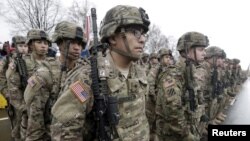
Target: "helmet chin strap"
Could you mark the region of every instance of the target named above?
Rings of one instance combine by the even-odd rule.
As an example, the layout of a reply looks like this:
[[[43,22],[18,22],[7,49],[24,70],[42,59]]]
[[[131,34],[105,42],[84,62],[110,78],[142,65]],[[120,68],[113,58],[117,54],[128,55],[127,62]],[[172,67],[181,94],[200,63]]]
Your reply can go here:
[[[137,56],[132,54],[132,53],[129,47],[127,37],[126,39],[124,28],[121,33],[122,35],[123,41],[126,48],[127,52],[124,51],[120,49],[112,47],[111,49],[121,55],[125,56],[129,58],[133,61],[137,61],[140,57]]]

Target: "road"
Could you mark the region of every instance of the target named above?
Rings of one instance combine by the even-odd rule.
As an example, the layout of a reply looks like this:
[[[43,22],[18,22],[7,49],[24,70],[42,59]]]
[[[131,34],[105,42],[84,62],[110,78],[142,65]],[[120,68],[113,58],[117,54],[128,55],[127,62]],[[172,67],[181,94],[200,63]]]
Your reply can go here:
[[[242,88],[239,92],[236,97],[236,99],[233,105],[231,106],[230,107],[227,112],[227,117],[225,121],[224,120],[224,124],[249,124],[250,126],[250,109],[249,111],[250,103],[250,78],[248,78],[248,79],[242,86]]]

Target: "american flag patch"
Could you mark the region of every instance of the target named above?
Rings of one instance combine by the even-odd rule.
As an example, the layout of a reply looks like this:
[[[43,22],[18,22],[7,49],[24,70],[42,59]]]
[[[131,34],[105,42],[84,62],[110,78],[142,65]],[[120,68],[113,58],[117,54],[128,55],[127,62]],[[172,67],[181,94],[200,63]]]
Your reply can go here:
[[[36,82],[33,77],[32,77],[28,79],[28,84],[32,87],[36,85]]]
[[[70,86],[70,88],[71,90],[80,101],[81,102],[83,103],[84,102],[89,98],[89,96],[86,90],[86,88],[83,83],[82,83],[79,81],[76,82]]]

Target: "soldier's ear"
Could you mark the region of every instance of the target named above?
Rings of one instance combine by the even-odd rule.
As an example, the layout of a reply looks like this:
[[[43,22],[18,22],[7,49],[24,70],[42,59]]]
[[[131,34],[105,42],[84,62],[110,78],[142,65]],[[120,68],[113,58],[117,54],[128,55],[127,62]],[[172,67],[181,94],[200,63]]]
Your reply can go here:
[[[114,44],[112,45],[116,44],[115,36],[112,36],[108,38],[109,45],[110,44]]]

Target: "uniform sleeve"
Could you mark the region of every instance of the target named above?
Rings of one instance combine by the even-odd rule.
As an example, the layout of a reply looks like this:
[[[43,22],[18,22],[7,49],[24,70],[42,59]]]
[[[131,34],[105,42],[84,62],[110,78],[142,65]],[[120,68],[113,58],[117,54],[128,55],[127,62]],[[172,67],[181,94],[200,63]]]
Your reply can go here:
[[[187,123],[184,114],[184,110],[185,110],[182,102],[183,88],[183,78],[181,75],[177,74],[174,72],[169,72],[165,74],[164,74],[162,80],[161,78],[161,82],[159,82],[160,88],[159,92],[157,96],[157,105],[161,105],[161,111],[160,115],[162,115],[162,117],[165,123],[167,123],[163,125],[165,126],[163,130],[167,129],[169,131],[165,131],[167,132],[175,134],[184,136],[188,134],[189,130],[188,132]]]
[[[2,59],[1,61],[0,59],[0,91],[4,96],[5,97],[6,97],[7,91],[7,82],[5,72],[7,71],[4,69],[4,65],[5,66],[7,62],[6,59]]]
[[[44,72],[42,72],[42,73],[38,71],[38,72],[28,79],[28,84],[25,90],[24,95],[27,109],[28,113],[28,122],[26,134],[27,135],[26,139],[27,141],[32,140],[44,140],[42,139],[49,137],[46,135],[45,120],[45,112],[46,108],[45,107],[50,95],[50,90],[49,86],[53,85],[48,83],[49,81],[52,82],[52,80],[47,81],[49,80],[43,77],[46,75],[49,75]]]
[[[156,81],[157,73],[158,73],[156,68],[151,68],[149,72],[147,77],[148,85],[148,94],[146,96],[146,116],[147,116],[150,127],[151,130],[153,127],[153,126],[155,119],[155,112],[156,96]]]
[[[88,127],[90,123],[94,123],[93,121],[89,122],[85,121],[87,120],[87,116],[92,109],[93,101],[92,92],[90,91],[90,87],[84,90],[86,90],[87,99],[82,102],[77,97],[71,89],[69,88],[62,93],[52,108],[52,112],[53,118],[51,128],[51,134],[52,140],[57,141],[63,140],[65,141],[80,140],[84,140],[88,137],[84,136],[85,135],[87,135],[88,131]],[[69,85],[73,87],[74,84]],[[83,133],[87,133],[85,134],[83,135]]]

